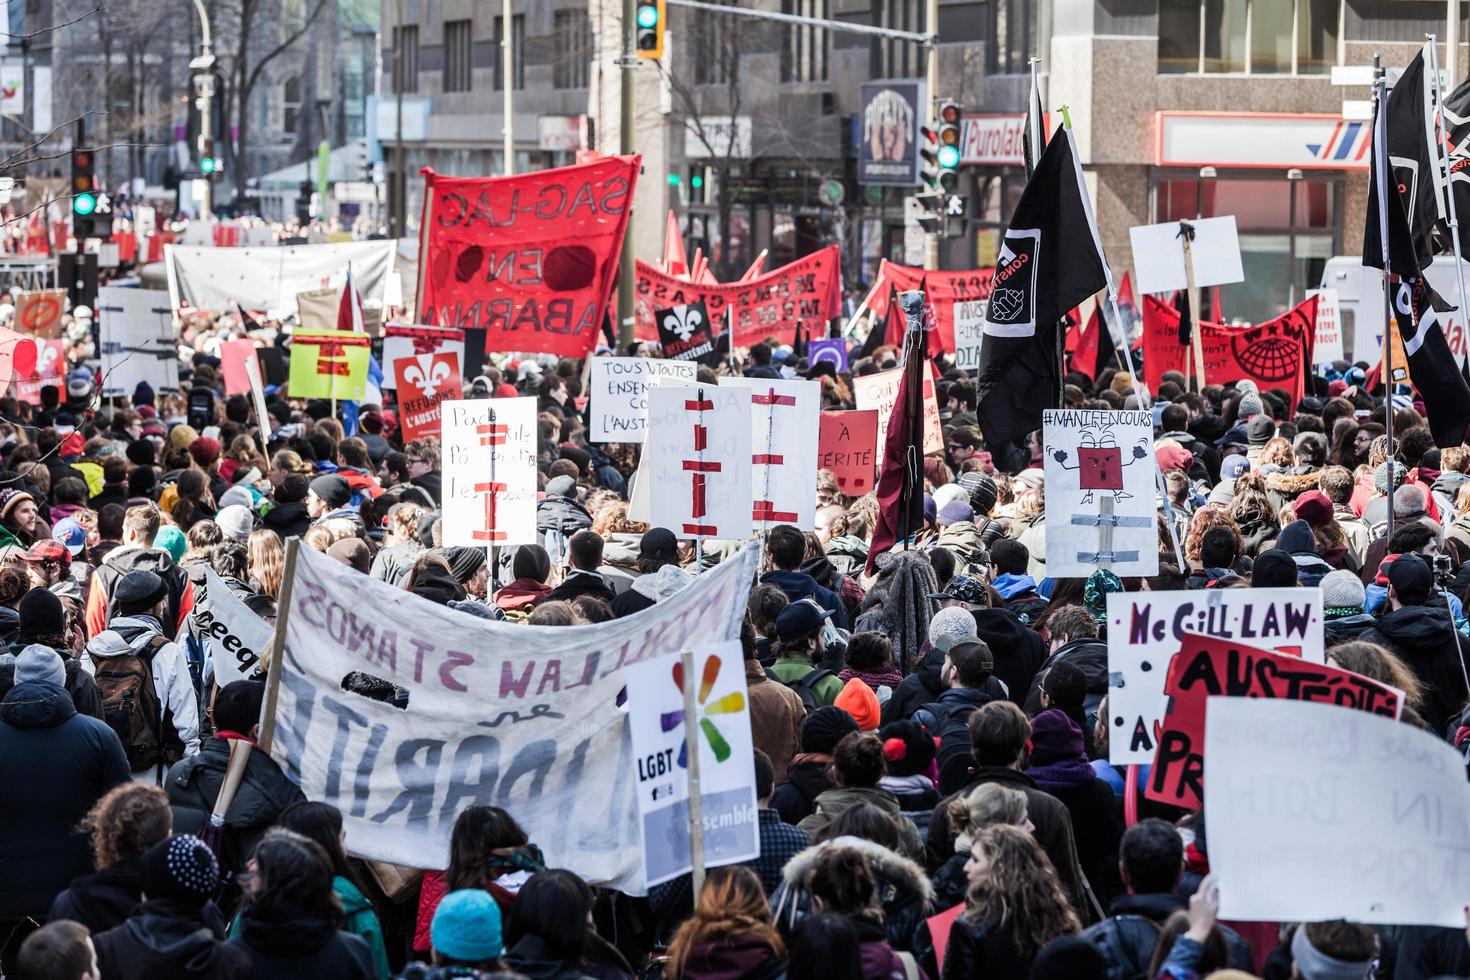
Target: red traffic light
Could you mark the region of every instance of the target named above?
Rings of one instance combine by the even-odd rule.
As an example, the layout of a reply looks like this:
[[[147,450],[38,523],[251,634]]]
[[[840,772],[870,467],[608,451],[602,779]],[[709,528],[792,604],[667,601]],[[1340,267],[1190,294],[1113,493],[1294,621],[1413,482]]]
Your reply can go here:
[[[960,106],[954,102],[944,102],[940,104],[939,113],[940,122],[947,125],[956,125],[959,123],[961,114]]]
[[[91,168],[93,164],[93,155],[91,150],[84,150],[80,149],[73,151],[72,159],[73,167],[82,169]]]

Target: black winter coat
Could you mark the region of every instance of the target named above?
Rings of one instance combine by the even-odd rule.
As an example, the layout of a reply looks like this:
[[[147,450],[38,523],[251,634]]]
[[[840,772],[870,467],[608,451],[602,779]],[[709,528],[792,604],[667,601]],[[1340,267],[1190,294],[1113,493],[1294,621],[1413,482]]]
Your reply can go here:
[[[1419,712],[1431,731],[1446,738],[1447,730],[1470,696],[1466,689],[1461,667],[1460,654],[1448,609],[1442,606],[1406,606],[1382,615],[1376,626],[1363,632],[1359,639],[1383,645],[1398,655],[1415,674],[1423,687],[1424,699]]]
[[[302,914],[289,914],[283,909],[264,914],[257,908],[246,908],[239,918],[239,934],[227,944],[247,954],[252,964],[250,976],[257,980],[286,980],[291,977],[311,980],[377,980],[368,944],[359,936],[341,931],[331,923]]]
[[[971,980],[976,977],[988,980],[1027,980],[1034,952],[1024,953],[1017,948],[1008,931],[998,920],[972,921],[963,912],[952,926],[944,958],[941,976],[944,980]]]
[[[1367,631],[1375,626],[1378,621],[1370,614],[1363,613],[1324,621],[1324,646],[1329,648],[1338,644],[1358,639]]]
[[[1027,627],[1015,613],[1008,609],[977,609],[972,612],[976,621],[978,637],[990,647],[995,659],[994,676],[1004,684],[1008,692],[1008,699],[1020,705],[1033,679],[1047,655],[1046,647],[1039,634]]]
[[[1154,980],[1148,973],[1148,965],[1163,924],[1173,912],[1187,907],[1184,900],[1172,894],[1154,893],[1121,896],[1110,903],[1108,919],[1084,929],[1082,936],[1099,949],[1105,962],[1107,980]],[[1226,940],[1230,967],[1254,975],[1251,951],[1247,943],[1229,927],[1216,923]]]
[[[601,575],[596,573],[574,572],[548,594],[542,601],[571,601],[585,594],[600,599],[611,605],[617,597],[615,592]]]
[[[827,773],[829,763],[808,761],[793,764],[787,770],[787,781],[774,788],[769,807],[779,814],[783,822],[794,825],[814,812],[815,799],[821,793],[835,787]]]
[[[13,687],[0,703],[0,786],[6,787],[0,798],[0,883],[0,919],[34,918],[44,920],[56,896],[78,876],[93,870],[89,841],[76,828],[102,794],[131,778],[130,768],[118,737],[103,721],[78,713],[69,694],[60,686],[32,680]]]
[[[880,718],[882,725],[911,718],[914,712],[928,703],[936,701],[945,688],[939,679],[945,655],[942,651],[926,645],[917,668],[906,676],[902,682],[893,692],[888,702],[882,706]]]
[[[109,980],[250,980],[255,974],[250,956],[243,950],[225,941],[222,924],[207,923],[200,911],[170,900],[152,900],[140,906],[135,914],[119,926],[94,935],[101,975]]]
[[[1050,654],[1040,666],[1026,694],[1023,707],[1029,717],[1033,717],[1043,709],[1040,703],[1040,680],[1046,671],[1058,663],[1064,662],[1079,669],[1086,678],[1086,696],[1084,704],[1089,716],[1095,716],[1097,707],[1108,688],[1108,654],[1106,641],[1088,638],[1071,641]]]
[[[138,859],[128,857],[98,872],[80,876],[72,881],[69,887],[58,895],[52,904],[47,921],[70,920],[86,926],[93,935],[120,926],[143,900]]]
[[[311,519],[304,503],[299,500],[275,505],[261,517],[262,527],[275,531],[285,541],[294,536],[298,537],[304,534],[311,524]]]

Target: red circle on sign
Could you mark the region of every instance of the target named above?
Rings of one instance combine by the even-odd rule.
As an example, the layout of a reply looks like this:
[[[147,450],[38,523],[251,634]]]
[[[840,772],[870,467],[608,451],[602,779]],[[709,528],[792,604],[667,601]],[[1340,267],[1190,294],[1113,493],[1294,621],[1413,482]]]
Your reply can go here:
[[[29,302],[25,308],[21,320],[21,325],[31,332],[38,332],[43,326],[48,327],[53,324],[59,319],[61,312],[59,299],[47,296]]]

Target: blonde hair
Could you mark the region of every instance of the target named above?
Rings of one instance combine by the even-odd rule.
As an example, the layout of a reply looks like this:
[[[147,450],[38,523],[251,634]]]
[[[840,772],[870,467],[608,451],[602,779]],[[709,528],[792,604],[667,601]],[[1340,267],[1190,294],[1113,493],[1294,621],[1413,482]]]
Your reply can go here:
[[[259,586],[262,593],[274,599],[278,599],[284,572],[284,546],[279,535],[271,529],[262,528],[252,532],[247,541],[248,564],[249,574]]]
[[[964,834],[973,837],[986,827],[994,825],[1023,826],[1028,817],[1026,796],[1019,790],[993,783],[987,783],[978,787],[966,796],[958,793],[947,805],[947,811],[952,829],[958,834]]]
[[[988,870],[969,886],[964,917],[971,922],[987,922],[1008,932],[1021,956],[1029,956],[1058,936],[1080,932],[1081,924],[1062,888],[1053,865],[1031,834],[1017,827],[995,824],[980,831],[975,843],[987,857]]]

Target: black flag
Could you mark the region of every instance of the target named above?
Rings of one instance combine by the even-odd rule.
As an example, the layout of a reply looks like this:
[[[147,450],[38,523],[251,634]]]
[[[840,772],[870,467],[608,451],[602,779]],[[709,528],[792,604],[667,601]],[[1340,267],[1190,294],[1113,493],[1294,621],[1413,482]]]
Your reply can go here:
[[[1387,148],[1387,173],[1398,190],[1406,225],[1401,229],[1391,229],[1390,248],[1395,273],[1411,275],[1428,266],[1436,250],[1434,239],[1435,223],[1439,216],[1435,175],[1437,163],[1432,144],[1433,136],[1432,105],[1426,85],[1422,50],[1406,68],[1388,95],[1385,116]],[[1363,251],[1364,265],[1373,268],[1383,268],[1375,191],[1377,171],[1375,146],[1374,165],[1370,167],[1370,192]],[[1400,271],[1411,258],[1415,266],[1412,273]]]
[[[236,306],[240,319],[242,328],[248,332],[252,332],[262,329],[261,326],[237,301]]]
[[[1060,382],[1057,357],[1058,323],[1067,311],[1106,287],[1104,262],[1099,244],[1091,231],[1081,176],[1069,130],[1050,140],[1018,202],[1000,248],[984,325],[977,384],[979,422],[988,446],[995,448],[1041,428],[1043,410],[1053,406]]]

